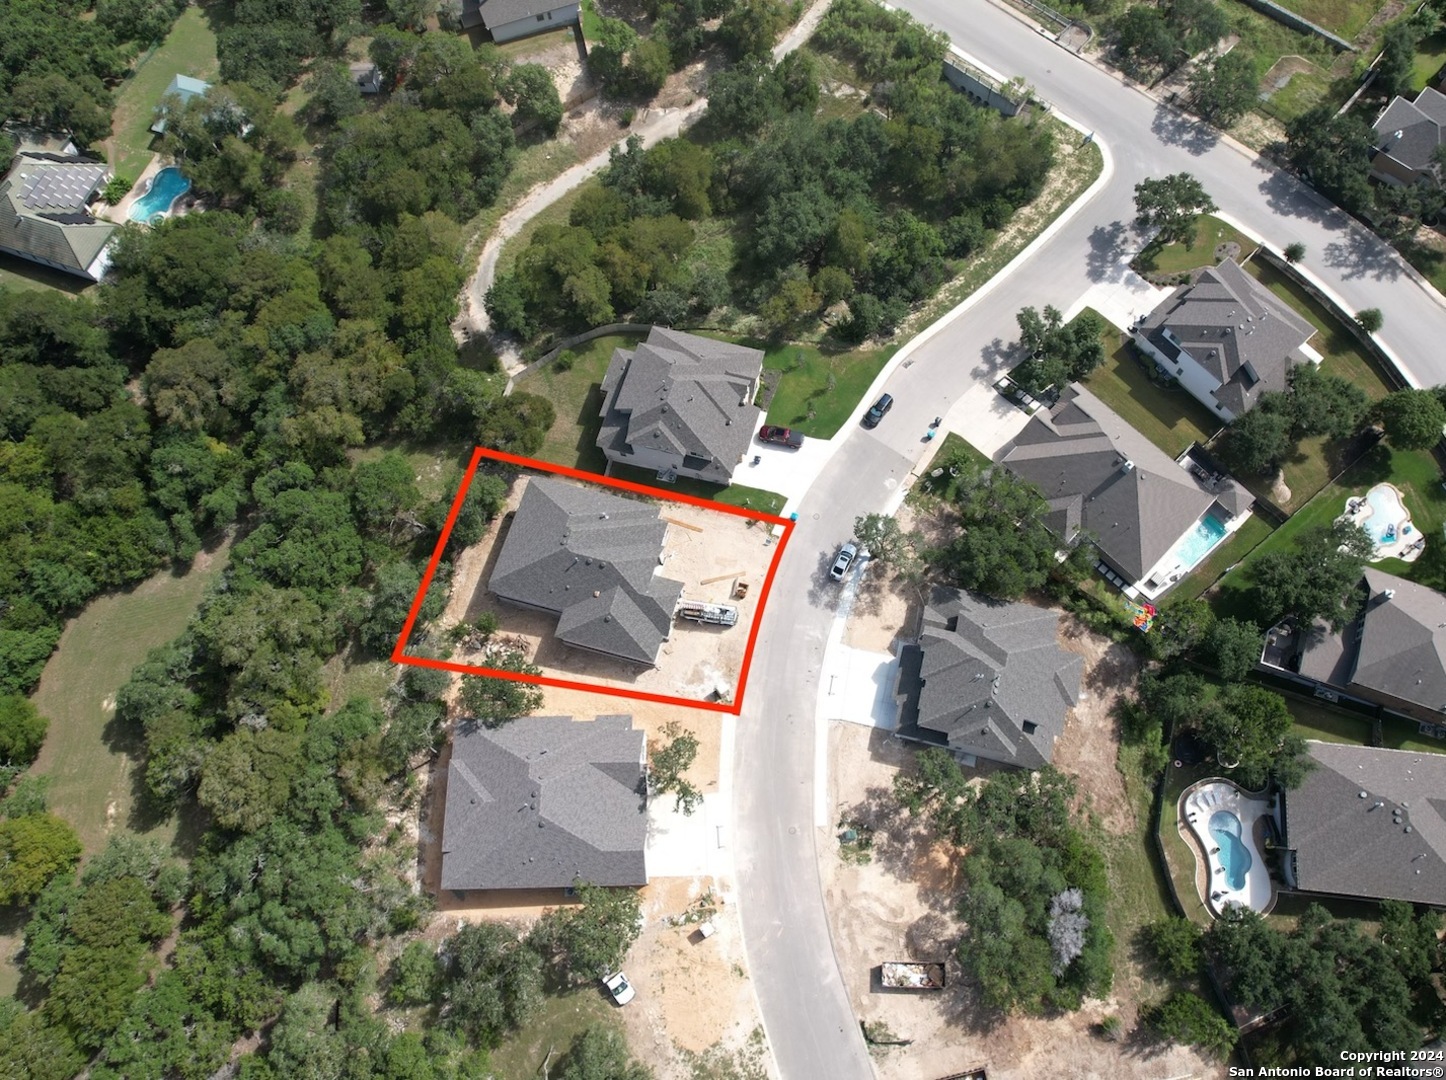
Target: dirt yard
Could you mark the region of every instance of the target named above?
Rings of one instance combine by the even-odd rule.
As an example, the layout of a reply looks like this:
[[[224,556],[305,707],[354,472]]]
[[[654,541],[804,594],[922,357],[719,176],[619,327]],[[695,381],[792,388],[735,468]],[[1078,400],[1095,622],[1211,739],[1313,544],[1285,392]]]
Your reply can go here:
[[[662,557],[661,575],[683,582],[685,599],[729,603],[739,609],[738,624],[730,628],[710,627],[682,620],[676,622],[670,639],[662,647],[657,668],[646,669],[562,644],[555,636],[557,617],[504,605],[485,586],[510,520],[501,514],[478,544],[461,554],[454,572],[449,599],[439,624],[440,632],[489,611],[498,617],[501,635],[520,640],[530,659],[548,676],[680,697],[701,701],[734,696],[746,646],[757,610],[767,569],[776,552],[767,529],[726,513],[671,502],[658,504],[662,517],[669,522]],[[624,698],[592,706],[591,711],[630,711]],[[526,484],[515,484],[506,509],[515,509]],[[480,654],[457,653],[452,659],[460,663],[481,662]],[[746,587],[746,595],[738,598],[737,589]]]
[[[724,884],[713,880],[672,878],[653,881],[644,891],[645,932],[629,953],[627,972],[638,996],[623,1014],[632,1051],[655,1068],[659,1080],[692,1080],[694,1074],[689,1058],[715,1049],[748,1057],[751,1037],[762,1026],[753,989],[748,977],[740,923]],[[706,917],[717,931],[705,940],[698,927]]]
[[[893,777],[910,766],[916,751],[884,732],[849,723],[834,723],[829,734],[829,780],[834,820],[873,827],[874,845],[867,864],[846,857],[832,831],[819,837],[821,875],[835,944],[845,983],[861,1022],[885,1025],[890,1039],[909,1040],[909,1046],[875,1047],[875,1061],[882,1080],[927,1080],[987,1063],[990,1078],[1068,1077],[1082,1079],[1220,1077],[1223,1069],[1183,1047],[1161,1051],[1144,1041],[1106,1042],[1092,1029],[1105,1015],[1119,1015],[1129,1029],[1138,1010],[1124,978],[1108,1001],[1090,1001],[1080,1012],[1051,1019],[1003,1018],[985,1011],[952,954],[963,927],[954,910],[961,883],[955,870],[956,856],[894,810],[891,795]],[[1086,658],[1081,697],[1055,749],[1055,764],[1078,780],[1082,801],[1111,835],[1129,834],[1137,825],[1116,765],[1117,737],[1111,711],[1121,686],[1132,683],[1136,660],[1132,654],[1067,619],[1061,625],[1061,646]],[[906,592],[881,577],[871,602],[855,606],[846,634],[849,645],[885,649],[901,627],[911,627],[915,606]],[[877,966],[885,960],[945,959],[949,985],[939,993],[886,992],[878,984]],[[983,762],[969,773],[983,777],[996,768]]]

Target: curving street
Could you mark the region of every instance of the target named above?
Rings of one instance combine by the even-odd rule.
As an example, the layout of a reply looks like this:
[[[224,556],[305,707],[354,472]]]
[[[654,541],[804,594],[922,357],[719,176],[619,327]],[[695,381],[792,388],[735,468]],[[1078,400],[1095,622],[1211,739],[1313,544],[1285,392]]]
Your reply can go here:
[[[1012,14],[980,0],[906,0],[900,5],[1006,76],[1022,75],[1047,99],[1091,131],[1107,150],[1113,168],[1057,229],[990,286],[989,292],[890,365],[860,407],[885,387],[896,396],[897,406],[874,432],[847,425],[830,447],[831,457],[795,505],[799,518],[769,601],[745,709],[739,720],[734,765],[734,855],[748,958],[769,1039],[784,1080],[860,1080],[874,1075],[834,954],[818,878],[815,845],[833,822],[819,818],[815,756],[821,664],[840,592],[826,580],[828,562],[858,515],[893,508],[925,448],[921,437],[933,415],[944,414],[951,428],[973,432],[977,422],[1009,411],[988,387],[1007,362],[1019,307],[1050,304],[1066,310],[1094,286],[1125,281],[1125,264],[1140,242],[1131,229],[1134,184],[1146,177],[1187,170],[1198,177],[1229,218],[1279,248],[1298,240],[1308,247],[1303,267],[1350,311],[1376,306],[1386,317],[1380,339],[1419,386],[1446,382],[1446,354],[1436,344],[1446,336],[1446,308],[1393,251],[1291,178],[1049,41]]]

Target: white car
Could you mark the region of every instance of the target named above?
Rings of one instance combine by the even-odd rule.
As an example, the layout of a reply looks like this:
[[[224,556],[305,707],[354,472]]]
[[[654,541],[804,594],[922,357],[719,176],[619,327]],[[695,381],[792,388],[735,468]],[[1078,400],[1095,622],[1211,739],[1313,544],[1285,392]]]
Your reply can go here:
[[[624,1006],[634,999],[634,990],[621,971],[607,977],[603,981],[606,988],[618,1006]]]
[[[858,553],[858,547],[850,541],[841,547],[829,572],[831,578],[837,581],[842,581],[853,563]]]

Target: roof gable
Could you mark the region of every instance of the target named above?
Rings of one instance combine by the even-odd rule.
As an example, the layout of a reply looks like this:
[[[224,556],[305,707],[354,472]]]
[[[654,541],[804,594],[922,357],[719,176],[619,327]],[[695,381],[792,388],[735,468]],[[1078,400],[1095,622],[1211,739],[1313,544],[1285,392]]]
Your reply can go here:
[[[107,165],[82,156],[40,152],[19,153],[0,185],[0,249],[54,266],[84,277],[98,277],[97,266],[104,250],[118,226],[95,219],[88,211],[90,199],[111,174]]]
[[[567,887],[579,879],[598,885],[645,885],[646,820],[643,773],[644,732],[632,730],[631,717],[614,715],[583,723],[567,717],[523,717],[493,731],[473,725],[459,728],[453,742],[443,823],[441,887],[454,890]]]
[[[1081,528],[1092,534],[1109,561],[1138,581],[1171,551],[1180,538],[1219,498],[1223,489],[1210,492],[1079,385],[1074,384],[1050,413],[1037,413],[1019,436],[1003,450],[999,460],[1017,475],[1039,487],[1051,509],[1045,523],[1068,543]]]
[[[669,454],[702,458],[711,477],[725,483],[748,447],[763,413],[753,403],[754,391],[762,369],[762,351],[654,326],[647,339],[632,352],[616,350],[602,384],[604,393],[603,426],[596,443],[601,448],[656,449]]]
[[[1311,741],[1306,745],[1316,765],[1296,790],[1285,792],[1286,844],[1293,852],[1298,887],[1310,891],[1440,904],[1446,896],[1446,780],[1446,755]]]
[[[530,477],[491,573],[488,587],[503,599],[559,614],[558,637],[567,643],[611,654],[635,662],[652,663],[668,634],[682,584],[656,574],[667,527],[652,505],[553,479]]]
[[[1446,596],[1424,586],[1369,568],[1363,574],[1368,593],[1356,659],[1350,683],[1435,710],[1446,710]]]
[[[1026,604],[993,602],[960,590],[935,589],[925,611],[921,635],[917,726],[946,734],[951,747],[997,761],[1032,769],[1051,761],[1055,739],[1063,732],[1067,710],[1077,702],[1083,660],[1058,647],[1058,614]]]
[[[1264,390],[1285,391],[1289,368],[1305,359],[1298,349],[1314,335],[1316,329],[1230,259],[1200,272],[1195,284],[1182,286],[1152,311],[1138,331],[1169,356],[1183,349],[1221,384],[1215,398],[1238,415],[1249,410]]]
[[[480,0],[480,13],[483,24],[489,30],[519,20],[533,18],[540,14],[569,5],[563,0]]]
[[[1373,125],[1376,135],[1376,149],[1412,171],[1424,170],[1432,164],[1432,154],[1442,142],[1442,129],[1446,122],[1446,97],[1428,86],[1420,92],[1414,102],[1402,97],[1394,98]]]

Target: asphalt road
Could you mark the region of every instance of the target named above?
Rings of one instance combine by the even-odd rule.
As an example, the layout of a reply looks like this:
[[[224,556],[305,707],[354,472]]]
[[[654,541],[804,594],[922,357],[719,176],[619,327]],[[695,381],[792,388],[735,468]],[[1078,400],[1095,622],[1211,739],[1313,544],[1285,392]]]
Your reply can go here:
[[[979,0],[904,0],[902,7],[949,33],[960,46],[1007,76],[1022,75],[1046,98],[1096,133],[1113,158],[1113,173],[1068,222],[975,305],[920,347],[887,381],[897,405],[876,431],[846,427],[836,454],[799,504],[798,522],[770,597],[736,743],[734,848],[747,953],[767,1032],[784,1080],[863,1080],[875,1074],[842,982],[825,915],[816,862],[814,812],[815,716],[824,643],[838,603],[838,588],[827,581],[827,566],[858,515],[886,508],[922,453],[926,427],[969,387],[1010,366],[1016,310],[1028,304],[1067,307],[1095,283],[1120,280],[1122,263],[1141,243],[1131,228],[1134,184],[1140,179],[1184,170],[1195,173],[1225,212],[1278,247],[1297,241],[1307,245],[1306,267],[1351,310],[1378,307],[1386,317],[1381,339],[1422,386],[1446,382],[1446,313],[1434,293],[1416,284],[1397,255],[1302,186],[1040,36],[1013,16]]]

